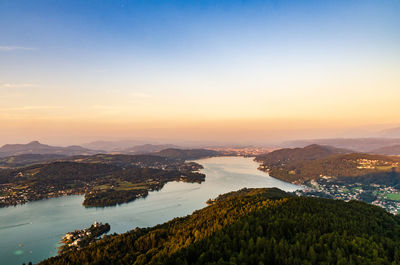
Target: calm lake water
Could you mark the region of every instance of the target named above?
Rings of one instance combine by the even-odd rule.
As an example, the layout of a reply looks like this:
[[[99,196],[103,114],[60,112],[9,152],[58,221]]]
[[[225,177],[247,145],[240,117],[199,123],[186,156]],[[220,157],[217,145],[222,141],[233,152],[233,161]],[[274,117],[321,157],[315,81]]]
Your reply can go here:
[[[247,187],[276,187],[288,191],[293,191],[299,188],[298,186],[275,179],[256,169],[259,165],[250,158],[238,157],[216,157],[195,161],[205,166],[203,171],[206,175],[205,183],[197,184],[174,182],[167,183],[160,191],[150,192],[148,197],[114,207],[98,208],[86,208],[82,207],[83,195],[62,197],[28,203],[24,205],[0,209],[0,265],[13,265],[31,262],[35,263],[57,254],[58,242],[65,233],[90,226],[96,220],[104,223],[108,222],[111,226],[111,233],[122,233],[138,227],[147,227],[165,222],[175,217],[185,216],[206,206],[205,202],[210,198],[214,198],[220,194]]]

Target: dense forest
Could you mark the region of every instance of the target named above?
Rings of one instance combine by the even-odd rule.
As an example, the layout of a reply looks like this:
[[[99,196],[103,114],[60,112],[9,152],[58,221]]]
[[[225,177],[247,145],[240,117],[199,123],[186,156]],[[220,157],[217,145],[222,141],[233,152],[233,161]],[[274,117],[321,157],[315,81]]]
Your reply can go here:
[[[124,234],[107,236],[101,240],[79,251],[70,252],[44,261],[40,264],[45,265],[68,264],[208,264],[361,264],[400,264],[400,219],[377,207],[358,201],[347,202],[318,198],[293,196],[277,189],[271,189],[244,189],[238,192],[233,192],[217,198],[213,204],[184,218],[176,218],[166,223],[150,228],[137,228]]]

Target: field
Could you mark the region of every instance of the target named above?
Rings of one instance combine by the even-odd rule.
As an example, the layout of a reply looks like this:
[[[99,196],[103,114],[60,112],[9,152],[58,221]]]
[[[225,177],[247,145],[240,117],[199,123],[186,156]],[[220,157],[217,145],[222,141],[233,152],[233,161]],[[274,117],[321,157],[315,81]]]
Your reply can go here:
[[[108,184],[96,186],[96,189],[103,190],[107,190],[112,188],[116,190],[132,190],[145,189],[149,188],[149,185],[153,184],[157,184],[160,182],[152,181],[145,182],[139,183],[133,183],[126,181],[117,181],[117,183],[115,183],[115,185]]]
[[[393,166],[389,165],[391,166],[377,166],[376,168],[377,170],[386,171],[392,170]]]
[[[388,193],[385,195],[385,199],[386,198],[393,201],[400,201],[400,193]]]

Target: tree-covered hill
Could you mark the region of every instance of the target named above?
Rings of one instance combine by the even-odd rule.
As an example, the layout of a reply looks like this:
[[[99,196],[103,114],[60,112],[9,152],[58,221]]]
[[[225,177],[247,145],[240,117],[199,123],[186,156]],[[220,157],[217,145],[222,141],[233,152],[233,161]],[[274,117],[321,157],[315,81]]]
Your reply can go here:
[[[355,201],[347,202],[317,198],[292,196],[277,189],[245,189],[238,192],[231,193],[217,198],[213,204],[184,218],[176,218],[166,223],[150,228],[137,229],[120,235],[108,236],[84,249],[68,253],[42,261],[41,265],[70,264],[400,264],[400,219],[377,207]]]
[[[185,160],[198,159],[210,157],[219,155],[219,152],[213,150],[203,149],[183,149],[169,148],[160,151],[154,154],[156,155],[169,158]]]
[[[256,157],[256,161],[269,165],[295,164],[300,162],[309,161],[328,157],[333,155],[340,154],[345,154],[353,152],[345,149],[341,149],[329,146],[313,144],[302,148],[296,148],[292,149],[288,148],[280,149],[266,154],[260,155]]]
[[[67,157],[65,155],[53,154],[22,154],[20,155],[11,156],[5,157],[1,157],[0,160],[0,167],[10,168],[14,167],[18,167],[25,166],[38,163],[49,162],[59,160]]]
[[[92,150],[84,148],[80,146],[74,146],[62,147],[46,145],[41,143],[37,141],[33,141],[27,144],[7,144],[0,147],[0,157],[14,156],[24,154],[55,154],[69,156],[73,155],[88,154],[95,154],[100,152],[98,151]]]
[[[286,149],[277,150],[268,154],[256,157],[256,161],[262,163],[260,169],[266,171],[272,176],[279,179],[290,182],[303,184],[308,181],[314,179],[319,179],[323,177],[328,177],[349,182],[355,182],[396,185],[400,180],[398,172],[400,171],[400,157],[359,153],[348,153],[344,150],[331,147],[315,145],[311,145],[304,148]]]

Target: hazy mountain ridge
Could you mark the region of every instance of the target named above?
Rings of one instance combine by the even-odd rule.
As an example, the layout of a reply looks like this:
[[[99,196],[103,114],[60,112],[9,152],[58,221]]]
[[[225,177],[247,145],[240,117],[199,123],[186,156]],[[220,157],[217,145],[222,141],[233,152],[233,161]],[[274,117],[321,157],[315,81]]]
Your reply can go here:
[[[100,141],[95,141],[81,144],[81,146],[88,149],[97,150],[103,150],[108,152],[119,151],[133,147],[133,146],[142,145],[146,144],[146,141],[142,140],[124,140],[112,141],[108,141],[98,140]]]
[[[400,145],[395,145],[391,146],[388,146],[376,149],[371,151],[371,153],[385,155],[400,155]]]
[[[359,152],[371,152],[377,149],[394,145],[400,145],[400,138],[329,138],[325,139],[318,139],[296,140],[283,142],[280,146],[284,148],[294,148],[296,147],[301,148],[312,144],[325,145],[333,146],[333,147],[353,150]]]
[[[60,159],[64,159],[68,157],[66,155],[56,154],[20,154],[22,155],[8,156],[0,158],[0,166],[7,167],[14,167],[23,166],[31,164],[48,162]]]
[[[155,153],[154,154],[159,156],[171,158],[176,159],[181,159],[185,160],[198,159],[210,157],[219,155],[219,152],[217,151],[205,149],[186,149],[168,148]]]
[[[56,154],[69,156],[73,155],[90,154],[95,154],[101,151],[92,150],[84,148],[80,146],[75,145],[66,147],[52,146],[40,143],[39,141],[33,141],[27,144],[6,144],[0,148],[0,157],[14,156],[24,154]]]
[[[159,152],[166,149],[180,149],[180,147],[172,144],[145,144],[141,145],[137,145],[126,149],[121,150],[122,153],[137,154],[145,154]]]
[[[382,137],[396,138],[400,138],[400,127],[394,127],[396,128],[391,128],[381,131],[380,135],[384,136]]]

